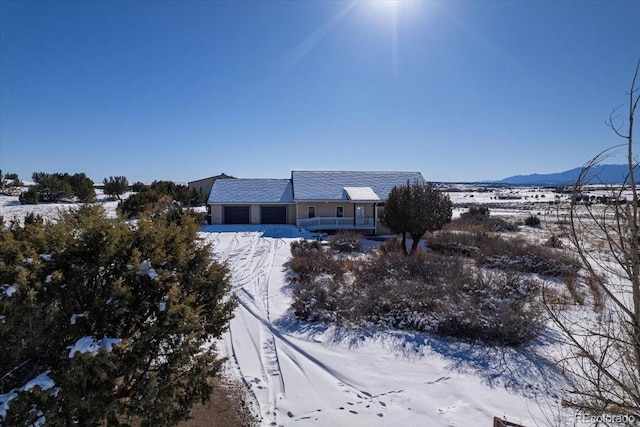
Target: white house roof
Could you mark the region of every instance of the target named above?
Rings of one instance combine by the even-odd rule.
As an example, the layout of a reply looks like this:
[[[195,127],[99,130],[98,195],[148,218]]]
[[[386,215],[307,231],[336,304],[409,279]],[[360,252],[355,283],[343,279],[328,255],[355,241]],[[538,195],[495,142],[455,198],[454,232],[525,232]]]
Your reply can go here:
[[[291,180],[287,179],[218,179],[214,183],[207,203],[293,203],[293,193]]]
[[[344,187],[344,190],[348,199],[354,201],[371,201],[373,202],[381,200],[379,196],[374,192],[372,188],[368,187]]]
[[[374,194],[378,196],[378,200],[385,200],[394,186],[416,181],[424,183],[426,179],[418,172],[386,171],[292,171],[292,179],[294,186],[294,197],[296,201],[311,200],[349,200],[348,194],[344,187],[369,187]]]

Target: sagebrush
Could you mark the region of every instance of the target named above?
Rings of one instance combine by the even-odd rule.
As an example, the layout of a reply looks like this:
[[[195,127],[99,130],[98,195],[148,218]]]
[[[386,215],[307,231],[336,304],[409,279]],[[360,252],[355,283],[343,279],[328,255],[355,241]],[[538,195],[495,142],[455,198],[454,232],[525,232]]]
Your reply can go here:
[[[539,290],[537,282],[514,273],[480,270],[467,264],[463,258],[423,252],[408,258],[401,253],[381,251],[357,262],[336,258],[327,250],[310,250],[295,251],[290,267],[298,274],[298,280],[293,283],[292,307],[295,315],[306,320],[355,325],[405,329],[510,344],[518,344],[534,338],[540,331],[542,312],[537,303]]]

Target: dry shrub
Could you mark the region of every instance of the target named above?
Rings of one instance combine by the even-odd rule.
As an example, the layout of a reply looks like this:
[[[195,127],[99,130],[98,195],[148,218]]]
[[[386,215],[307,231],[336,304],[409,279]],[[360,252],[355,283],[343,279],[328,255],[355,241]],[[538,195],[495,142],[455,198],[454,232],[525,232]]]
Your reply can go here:
[[[344,259],[342,264],[344,268],[344,270],[348,272],[352,272],[356,270],[358,267],[358,261],[354,259],[351,259],[348,258]]]
[[[512,238],[506,239],[498,237],[485,240],[476,259],[479,264],[485,267],[558,277],[568,277],[576,274],[581,267],[579,259],[564,251],[530,243],[521,238]]]
[[[448,298],[437,301],[431,324],[433,332],[445,335],[500,342],[511,345],[521,344],[537,336],[542,328],[542,308],[537,304],[539,287],[537,282],[513,273],[467,269],[460,279],[449,288]]]
[[[586,278],[586,283],[593,297],[593,310],[599,313],[604,305],[604,294],[601,287],[600,283],[603,283],[603,277],[598,278],[590,276]]]
[[[305,282],[310,282],[318,276],[328,274],[340,277],[345,273],[345,267],[343,262],[333,257],[331,253],[323,248],[319,242],[308,240],[292,241],[292,257],[289,266],[293,271],[299,275],[299,280]]]
[[[573,304],[572,298],[566,293],[553,287],[549,286],[545,286],[542,291],[543,300],[546,305],[553,308],[562,309]]]
[[[544,244],[544,246],[551,248],[558,249],[560,249],[564,246],[560,237],[555,234],[552,234],[549,238]]]
[[[354,252],[361,252],[362,244],[362,237],[359,233],[352,231],[341,231],[330,237],[329,242],[331,248],[339,252],[345,252],[349,253]]]
[[[592,239],[590,243],[595,245],[595,246],[600,253],[606,253],[610,252],[610,243],[607,239],[603,238],[601,239]]]
[[[568,291],[571,296],[576,304],[583,305],[584,303],[584,297],[578,292],[577,285],[577,277],[574,275],[569,275],[565,277],[565,284]]]
[[[536,215],[531,214],[526,219],[525,217],[524,223],[526,226],[533,227],[539,227],[541,222],[539,217]]]
[[[382,252],[387,253],[402,253],[402,248],[400,240],[396,238],[390,238],[385,240],[381,246],[379,246],[379,250]]]
[[[474,230],[474,232],[448,231],[442,231],[435,233],[427,242],[427,246],[433,250],[445,254],[453,254],[473,257],[480,266],[490,268],[540,274],[549,276],[560,277],[575,275],[580,268],[580,263],[577,258],[562,250],[551,248],[546,245],[536,245],[518,237],[503,237],[494,233]]]
[[[305,251],[314,249],[317,250],[322,250],[323,248],[322,244],[318,240],[314,240],[300,239],[301,240],[292,241],[290,245],[292,253],[294,254],[299,251]]]
[[[308,280],[301,280],[294,283],[292,295],[292,308],[295,316],[305,320],[329,323],[333,322],[340,323],[340,318],[344,308],[342,304],[345,300],[342,296],[345,289],[342,279],[329,275],[321,275]]]
[[[367,260],[360,263],[360,268],[356,273],[356,280],[370,282],[374,282],[381,277],[390,277],[399,280],[416,279],[421,280],[426,282],[438,279],[446,279],[454,277],[461,273],[463,265],[462,261],[456,257],[443,256],[438,254],[425,252],[420,252],[412,256],[405,256],[401,253],[384,253],[380,255],[368,258]]]
[[[479,251],[485,240],[490,239],[489,234],[484,231],[461,232],[457,231],[439,231],[431,236],[426,243],[429,248],[435,251],[446,255],[450,254],[470,256]]]
[[[339,312],[340,295],[345,273],[345,266],[343,261],[337,259],[318,242],[309,240],[292,241],[292,257],[288,267],[296,274],[296,280],[290,281],[293,285],[292,298],[292,309],[297,317],[313,321],[331,322],[338,320]]]
[[[490,268],[561,277],[575,275],[580,268],[579,260],[567,252],[544,245],[536,245],[518,237],[503,237],[494,233],[480,232],[439,231],[432,236],[427,242],[428,247],[437,252],[444,254],[453,254],[473,257],[480,266]]]
[[[518,224],[510,222],[502,218],[495,217],[491,217],[488,208],[481,206],[471,206],[467,212],[462,213],[460,217],[450,222],[445,228],[449,230],[468,231],[497,232],[518,231]]]
[[[359,262],[351,275],[328,272],[312,276],[294,283],[292,307],[296,316],[306,320],[376,326],[432,332],[438,334],[501,342],[508,344],[518,344],[530,339],[539,333],[541,311],[536,304],[538,289],[537,283],[513,273],[492,271],[486,272],[467,266],[463,258],[423,252],[409,258],[397,253],[383,253]],[[313,258],[324,256],[317,252]]]

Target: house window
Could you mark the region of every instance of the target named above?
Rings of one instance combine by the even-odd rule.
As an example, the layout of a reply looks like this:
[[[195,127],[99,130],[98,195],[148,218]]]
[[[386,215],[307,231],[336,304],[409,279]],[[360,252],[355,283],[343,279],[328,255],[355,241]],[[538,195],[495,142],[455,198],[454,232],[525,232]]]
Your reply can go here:
[[[315,218],[316,216],[316,207],[314,206],[308,206],[308,218]]]
[[[336,209],[336,217],[340,218],[344,217],[344,207],[342,206],[337,206]]]

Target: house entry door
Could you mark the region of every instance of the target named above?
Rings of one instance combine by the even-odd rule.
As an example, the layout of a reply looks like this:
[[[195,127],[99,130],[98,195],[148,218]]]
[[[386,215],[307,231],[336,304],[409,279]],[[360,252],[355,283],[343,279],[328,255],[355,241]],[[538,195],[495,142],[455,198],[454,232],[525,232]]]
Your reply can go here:
[[[360,226],[364,225],[364,207],[360,206],[357,206],[356,209],[356,226]]]

